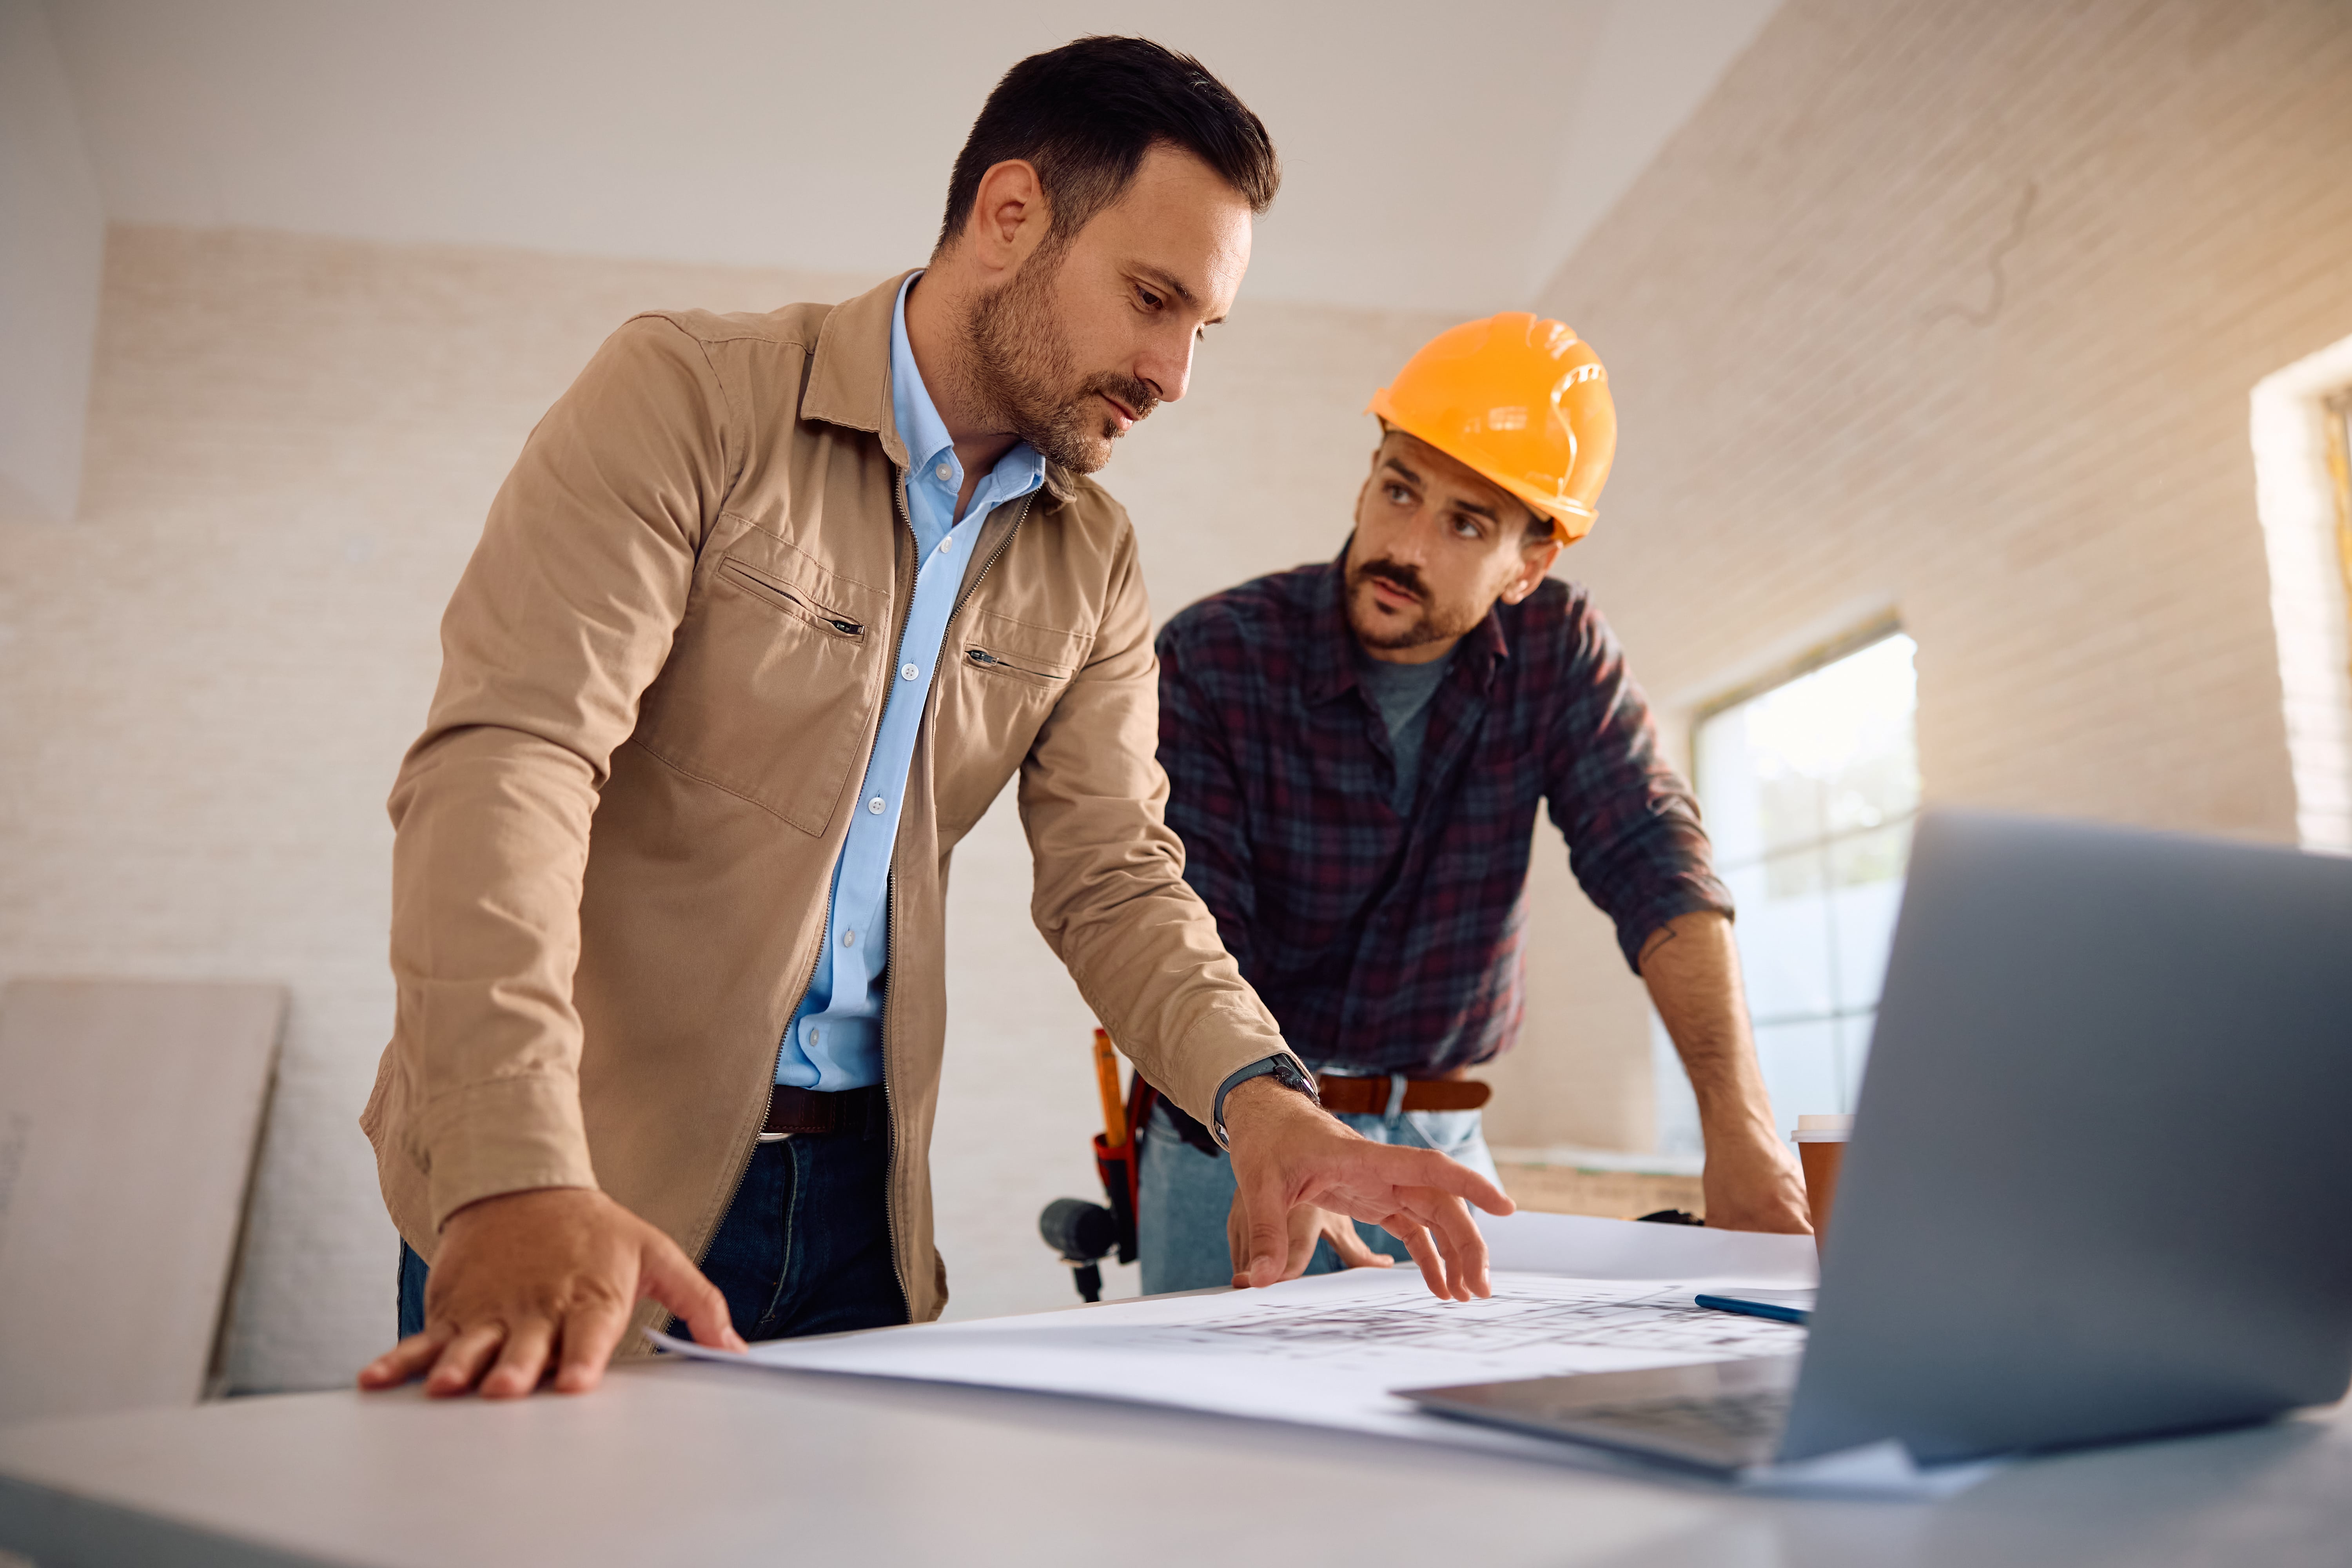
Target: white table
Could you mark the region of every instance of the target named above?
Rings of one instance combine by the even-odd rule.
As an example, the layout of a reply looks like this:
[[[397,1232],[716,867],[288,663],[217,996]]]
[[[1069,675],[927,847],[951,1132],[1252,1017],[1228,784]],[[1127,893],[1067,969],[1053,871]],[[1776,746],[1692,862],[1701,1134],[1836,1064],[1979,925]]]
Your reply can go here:
[[[0,1431],[0,1542],[48,1568],[106,1564],[636,1565],[971,1563],[1129,1564],[1651,1564],[1718,1568],[2225,1564],[2274,1568],[2352,1563],[2352,1419],[2341,1407],[2264,1427],[2037,1461],[1944,1503],[1788,1501],[1295,1427],[1047,1396],[664,1363],[619,1367],[598,1395],[501,1404],[333,1392],[35,1425]]]

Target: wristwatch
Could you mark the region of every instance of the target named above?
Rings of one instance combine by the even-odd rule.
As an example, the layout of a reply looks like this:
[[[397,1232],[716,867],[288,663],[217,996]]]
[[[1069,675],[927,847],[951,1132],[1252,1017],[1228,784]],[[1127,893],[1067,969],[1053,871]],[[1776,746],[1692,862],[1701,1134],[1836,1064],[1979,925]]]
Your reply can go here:
[[[1319,1104],[1317,1088],[1294,1058],[1280,1053],[1254,1062],[1231,1074],[1220,1086],[1213,1108],[1212,1133],[1220,1148],[1231,1148],[1223,1113],[1226,1097],[1241,1083],[1258,1077],[1270,1076],[1286,1088],[1297,1091]]]

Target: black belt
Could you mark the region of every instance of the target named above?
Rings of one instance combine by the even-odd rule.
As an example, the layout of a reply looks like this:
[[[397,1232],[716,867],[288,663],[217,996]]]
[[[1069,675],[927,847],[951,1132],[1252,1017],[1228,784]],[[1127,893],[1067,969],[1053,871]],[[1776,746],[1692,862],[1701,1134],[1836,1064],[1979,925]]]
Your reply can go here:
[[[877,1084],[846,1090],[828,1092],[781,1085],[772,1086],[763,1133],[777,1136],[824,1135],[842,1131],[864,1132],[887,1112],[883,1086]]]

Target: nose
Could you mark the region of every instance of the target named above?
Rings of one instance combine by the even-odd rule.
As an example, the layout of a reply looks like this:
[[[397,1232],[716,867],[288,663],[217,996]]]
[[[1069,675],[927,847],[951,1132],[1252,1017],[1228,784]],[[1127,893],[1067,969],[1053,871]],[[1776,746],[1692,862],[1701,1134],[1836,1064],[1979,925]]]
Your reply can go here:
[[[1139,364],[1135,374],[1152,388],[1155,395],[1162,404],[1180,401],[1187,390],[1196,338],[1188,327],[1172,343],[1154,342]]]
[[[1402,531],[1391,553],[1399,560],[1417,564],[1424,563],[1444,523],[1444,514],[1439,508],[1424,504],[1416,509],[1408,524]]]

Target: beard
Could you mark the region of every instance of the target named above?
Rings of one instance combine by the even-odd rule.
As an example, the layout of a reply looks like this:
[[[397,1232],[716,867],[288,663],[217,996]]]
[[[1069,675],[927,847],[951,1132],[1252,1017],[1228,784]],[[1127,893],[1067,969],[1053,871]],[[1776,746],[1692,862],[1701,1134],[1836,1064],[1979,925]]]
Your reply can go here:
[[[1076,474],[1091,474],[1105,466],[1122,430],[1099,398],[1113,397],[1141,420],[1160,400],[1145,383],[1113,372],[1081,377],[1052,299],[1052,287],[1063,262],[1061,247],[1049,240],[1009,281],[978,298],[963,327],[967,405],[993,426],[1012,432],[1051,462]]]
[[[1345,606],[1349,627],[1365,648],[1398,650],[1460,637],[1475,628],[1486,616],[1483,607],[1473,615],[1462,606],[1451,606],[1438,603],[1420,571],[1411,564],[1382,557],[1360,563],[1351,561],[1347,567]],[[1369,584],[1375,578],[1414,596],[1421,603],[1418,615],[1390,611],[1373,600]]]

